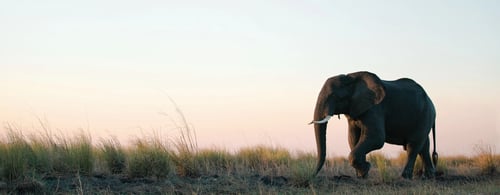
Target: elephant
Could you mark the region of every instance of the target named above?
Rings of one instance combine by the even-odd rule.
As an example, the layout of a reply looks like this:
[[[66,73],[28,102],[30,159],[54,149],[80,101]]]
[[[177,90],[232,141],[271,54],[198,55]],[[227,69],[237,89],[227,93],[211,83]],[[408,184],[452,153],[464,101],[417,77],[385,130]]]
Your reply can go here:
[[[407,154],[406,164],[401,176],[406,179],[412,179],[414,164],[418,154],[423,161],[425,177],[435,177],[436,171],[435,166],[439,157],[436,151],[435,123],[436,113],[433,103],[423,88],[410,78],[403,78],[393,81],[381,80],[376,74],[365,71],[361,71],[345,75],[341,74],[327,79],[319,93],[314,112],[314,119],[310,124],[314,124],[318,157],[315,175],[319,173],[325,161],[326,149],[326,132],[328,120],[335,115],[345,114],[348,124],[348,141],[351,151],[349,155],[349,163],[356,171],[357,178],[367,178],[371,165],[366,160],[366,156],[369,152],[382,148],[385,142],[391,144],[402,145]],[[429,151],[430,147],[429,135],[431,128],[433,133],[433,142],[434,150],[432,156],[432,163]]]

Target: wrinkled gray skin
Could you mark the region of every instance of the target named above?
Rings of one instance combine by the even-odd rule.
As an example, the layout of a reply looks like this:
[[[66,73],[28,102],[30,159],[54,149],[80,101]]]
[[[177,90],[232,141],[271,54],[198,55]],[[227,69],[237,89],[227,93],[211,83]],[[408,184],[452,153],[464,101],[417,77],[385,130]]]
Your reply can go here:
[[[435,151],[435,135],[434,138],[434,149],[432,162],[429,152],[430,142],[428,135],[432,127],[434,135],[436,134],[434,129],[436,113],[433,103],[422,87],[413,80],[405,78],[394,81],[388,81],[380,80],[377,75],[369,72],[357,72],[345,75],[339,75],[328,79],[321,90],[318,97],[313,120],[315,130],[318,156],[318,161],[316,169],[316,174],[320,171],[325,161],[326,149],[326,133],[328,116],[344,114],[348,121],[348,139],[351,151],[349,155],[349,162],[356,170],[358,177],[366,178],[371,165],[366,161],[366,154],[383,146],[385,142],[398,145],[402,145],[407,152],[408,156],[402,175],[403,178],[412,179],[413,169],[417,155],[422,158],[426,177],[434,177],[437,160],[437,155]]]

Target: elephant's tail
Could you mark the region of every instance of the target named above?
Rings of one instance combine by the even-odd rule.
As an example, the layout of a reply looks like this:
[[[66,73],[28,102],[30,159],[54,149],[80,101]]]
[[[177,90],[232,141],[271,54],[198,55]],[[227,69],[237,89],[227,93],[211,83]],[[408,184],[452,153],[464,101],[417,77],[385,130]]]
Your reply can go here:
[[[435,122],[432,127],[433,139],[433,148],[432,159],[435,167],[436,166],[437,166],[438,159],[438,155],[436,151],[436,141],[435,126]]]

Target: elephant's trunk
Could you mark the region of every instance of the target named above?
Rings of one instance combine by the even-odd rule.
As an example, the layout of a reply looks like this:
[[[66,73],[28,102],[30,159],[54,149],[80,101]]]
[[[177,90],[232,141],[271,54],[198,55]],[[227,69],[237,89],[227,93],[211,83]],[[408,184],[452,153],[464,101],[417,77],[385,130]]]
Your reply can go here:
[[[314,124],[315,132],[316,139],[317,149],[318,160],[315,172],[315,175],[319,174],[318,173],[321,169],[324,164],[326,155],[326,134],[327,124],[325,123],[323,124]]]
[[[321,92],[315,109],[313,124],[314,123],[316,142],[317,146],[318,162],[316,168],[315,174],[316,176],[324,164],[326,155],[326,132],[328,120],[333,116],[334,112],[334,107],[333,103],[327,103]]]

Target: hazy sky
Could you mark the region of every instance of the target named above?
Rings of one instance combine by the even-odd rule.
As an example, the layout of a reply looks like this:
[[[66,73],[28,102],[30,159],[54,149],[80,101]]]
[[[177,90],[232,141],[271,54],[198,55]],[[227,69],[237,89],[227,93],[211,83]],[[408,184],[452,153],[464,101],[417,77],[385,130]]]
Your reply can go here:
[[[366,69],[377,74],[383,79],[391,80],[409,76],[424,86],[437,108],[437,121],[438,151],[443,155],[474,154],[474,144],[495,144],[500,153],[500,89],[500,0],[401,1],[322,1],[181,1],[60,1],[4,1],[0,3],[0,122],[13,124],[26,131],[40,130],[37,118],[46,119],[53,129],[72,134],[80,128],[89,129],[96,139],[113,134],[125,141],[144,132],[160,131],[166,136],[176,136],[175,126],[164,112],[179,123],[179,118],[168,96],[175,100],[191,125],[196,129],[199,145],[203,147],[216,146],[233,150],[242,147],[260,144],[285,147],[294,150],[315,151],[313,127],[306,124],[311,121],[317,95],[323,83],[328,77]],[[346,122],[343,118],[330,122],[327,137],[329,155],[348,155]],[[382,151],[391,154],[401,151],[401,147],[389,147],[387,143]]]

